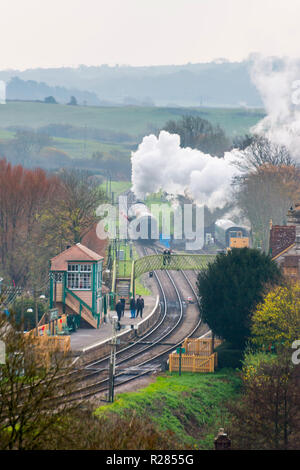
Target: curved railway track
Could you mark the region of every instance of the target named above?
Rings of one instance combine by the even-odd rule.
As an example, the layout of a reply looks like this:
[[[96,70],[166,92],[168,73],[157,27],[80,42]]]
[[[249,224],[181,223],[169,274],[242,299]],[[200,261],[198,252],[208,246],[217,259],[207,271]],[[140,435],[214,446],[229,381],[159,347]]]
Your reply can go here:
[[[196,318],[189,327],[184,326],[185,304],[182,285],[182,279],[197,303],[197,295],[194,286],[185,272],[180,271],[174,275],[180,276],[180,288],[179,282],[174,280],[174,276],[167,271],[162,271],[154,274],[161,293],[161,313],[158,321],[151,331],[136,340],[131,344],[116,352],[116,371],[114,383],[115,387],[121,386],[152,372],[160,370],[169,353],[182,343],[185,338],[193,336],[203,329],[201,318]],[[63,398],[72,401],[90,397],[107,392],[108,384],[108,373],[109,355],[85,366],[84,374],[81,378],[81,387]],[[157,250],[149,247],[143,249],[145,254],[151,250]]]

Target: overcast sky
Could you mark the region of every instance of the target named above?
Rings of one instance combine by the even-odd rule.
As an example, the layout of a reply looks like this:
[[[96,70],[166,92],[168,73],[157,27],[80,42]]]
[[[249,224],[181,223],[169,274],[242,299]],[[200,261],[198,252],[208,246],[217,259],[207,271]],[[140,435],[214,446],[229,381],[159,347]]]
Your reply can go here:
[[[1,0],[0,29],[1,52],[0,57],[0,69],[12,68],[17,69],[41,67],[113,64],[147,65],[166,64],[179,64],[203,62],[224,58],[234,61],[240,61],[253,52],[272,55],[296,57],[300,55],[300,0]]]

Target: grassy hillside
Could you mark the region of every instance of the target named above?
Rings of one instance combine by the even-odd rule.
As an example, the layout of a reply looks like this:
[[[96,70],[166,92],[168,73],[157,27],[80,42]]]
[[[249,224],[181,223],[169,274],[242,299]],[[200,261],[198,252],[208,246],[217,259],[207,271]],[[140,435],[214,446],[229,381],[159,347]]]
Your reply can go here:
[[[171,108],[127,106],[123,107],[107,107],[73,106],[58,104],[49,104],[29,102],[8,102],[0,107],[0,128],[5,128],[9,126],[27,126],[35,128],[50,124],[70,124],[76,126],[89,127],[124,132],[134,136],[142,135],[150,131],[154,128],[159,128],[171,119],[179,119],[182,115],[191,114],[197,115],[223,127],[226,132],[230,136],[247,132],[249,128],[259,121],[264,115],[263,111],[258,109],[226,108]]]
[[[107,158],[113,157],[128,160],[132,150],[136,149],[143,136],[161,128],[169,120],[179,120],[183,115],[190,114],[202,117],[214,124],[219,124],[225,131],[228,136],[243,135],[264,116],[263,110],[256,110],[220,108],[168,108],[131,106],[123,107],[107,107],[73,106],[58,104],[50,104],[30,102],[8,102],[4,105],[0,105],[0,142],[14,138],[15,132],[6,128],[12,126],[36,129],[45,126],[54,124],[74,126],[75,129],[97,129],[103,132],[113,133],[105,141],[82,138],[75,133],[75,137],[53,137],[53,147],[66,153],[69,157],[77,159],[91,158],[94,152],[100,152]],[[121,141],[117,140],[116,133],[121,133],[127,137]]]
[[[126,393],[118,395],[116,401],[110,405],[103,406],[97,409],[96,414],[100,415],[107,410],[120,414],[127,409],[133,410],[140,415],[147,414],[158,425],[161,430],[170,430],[174,432],[178,441],[185,445],[194,446],[199,449],[212,449],[214,440],[219,428],[226,427],[228,416],[225,405],[228,400],[236,398],[239,394],[240,380],[232,370],[224,370],[211,374],[201,374],[183,373],[181,377],[177,374],[166,374],[158,377],[154,383],[136,393]]]

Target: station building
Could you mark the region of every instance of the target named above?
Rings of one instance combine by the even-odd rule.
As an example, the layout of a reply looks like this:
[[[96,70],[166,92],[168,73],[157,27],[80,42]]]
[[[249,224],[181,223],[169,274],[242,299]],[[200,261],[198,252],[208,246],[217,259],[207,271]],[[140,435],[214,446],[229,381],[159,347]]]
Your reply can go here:
[[[287,225],[281,226],[277,225],[273,226],[271,224],[270,235],[270,253],[272,257],[282,268],[284,274],[290,279],[296,281],[300,282],[300,203],[296,203],[294,208],[291,207],[287,214]]]
[[[81,243],[78,243],[68,248],[50,260],[50,308],[57,308],[59,314],[75,315],[83,326],[90,326],[98,329],[103,320],[103,307],[104,298],[102,290],[102,278],[104,257],[89,248]]]

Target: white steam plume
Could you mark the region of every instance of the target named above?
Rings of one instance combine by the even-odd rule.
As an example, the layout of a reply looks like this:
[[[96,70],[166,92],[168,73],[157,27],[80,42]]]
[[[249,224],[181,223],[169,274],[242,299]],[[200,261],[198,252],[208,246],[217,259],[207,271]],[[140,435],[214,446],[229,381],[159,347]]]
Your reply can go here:
[[[225,153],[224,158],[214,157],[195,149],[180,147],[180,137],[175,134],[171,134],[165,131],[161,131],[159,137],[151,135],[144,138],[137,151],[132,154],[132,191],[139,197],[143,196],[148,193],[153,193],[162,189],[172,195],[189,195],[200,205],[206,204],[211,209],[224,206],[230,199],[230,186],[232,178],[240,172],[232,163],[239,159],[240,154],[237,150]]]
[[[295,160],[300,162],[300,64],[298,60],[256,57],[251,70],[251,77],[253,82],[260,93],[267,115],[267,116],[251,129],[253,133],[265,136],[273,143],[286,146]]]
[[[198,150],[187,148],[180,148],[180,136],[161,131],[159,138],[153,135],[145,137],[136,152],[132,153],[132,190],[139,197],[155,192],[161,189],[174,196],[187,194],[195,200],[200,205],[205,204],[211,209],[218,207],[222,209],[231,198],[231,179],[241,173],[233,163],[243,158],[243,152],[236,150],[225,153],[224,159],[205,154]],[[266,111],[268,115],[250,130],[266,137],[273,143],[286,146],[295,160],[300,164],[300,62],[295,60],[267,58],[256,56],[252,66],[251,77],[261,95]]]

